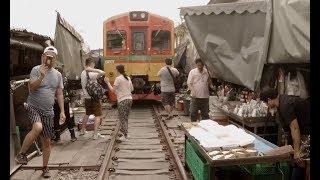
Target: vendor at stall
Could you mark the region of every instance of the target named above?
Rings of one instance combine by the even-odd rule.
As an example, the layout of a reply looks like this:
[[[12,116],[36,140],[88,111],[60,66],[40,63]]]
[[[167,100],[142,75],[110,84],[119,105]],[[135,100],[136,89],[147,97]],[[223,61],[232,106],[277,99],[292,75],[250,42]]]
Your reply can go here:
[[[264,88],[260,94],[260,99],[265,102],[266,102],[269,108],[276,108],[279,113],[280,117],[280,122],[282,126],[286,132],[290,132],[291,138],[288,139],[291,145],[293,145],[294,151],[295,166],[294,167],[291,179],[303,179],[305,171],[306,164],[304,159],[309,159],[310,135],[310,98],[305,100],[301,98],[296,96],[282,95],[278,95],[277,90],[268,88]]]
[[[236,93],[234,89],[228,84],[220,86],[218,88],[218,93],[217,93],[220,100],[224,102],[231,101],[235,101],[236,99]]]
[[[236,99],[236,93],[234,89],[228,84],[224,86],[224,89],[223,94],[227,101],[235,101]]]

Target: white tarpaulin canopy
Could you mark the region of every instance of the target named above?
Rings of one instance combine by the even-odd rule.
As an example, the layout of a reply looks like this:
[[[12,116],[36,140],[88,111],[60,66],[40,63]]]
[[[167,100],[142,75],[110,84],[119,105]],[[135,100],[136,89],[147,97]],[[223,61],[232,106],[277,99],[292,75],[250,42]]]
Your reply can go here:
[[[228,3],[208,4],[210,5],[187,7],[181,8],[180,14],[184,17],[191,36],[200,56],[204,61],[211,71],[210,67],[214,68],[217,77],[230,82],[244,86],[252,90],[256,90],[259,86],[262,72],[265,63],[290,63],[309,62],[309,18],[309,8],[308,4],[305,0],[278,0],[272,5],[271,0],[254,0],[248,2],[243,1]],[[297,5],[299,1],[305,3],[300,3],[301,7]],[[274,22],[271,28],[272,19]]]

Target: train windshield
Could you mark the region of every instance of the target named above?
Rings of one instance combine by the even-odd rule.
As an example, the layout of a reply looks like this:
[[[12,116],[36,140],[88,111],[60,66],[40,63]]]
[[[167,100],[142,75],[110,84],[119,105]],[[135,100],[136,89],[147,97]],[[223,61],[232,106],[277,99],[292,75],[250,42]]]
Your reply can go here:
[[[156,31],[152,31],[152,35],[151,39],[152,39],[151,45],[153,49],[160,50],[165,49],[169,49],[170,39],[170,31],[158,30],[154,30]]]
[[[145,39],[144,32],[142,31],[136,31],[134,32],[133,33],[133,50],[136,51],[144,51],[145,49]]]
[[[125,49],[125,43],[126,35],[125,31],[122,31],[117,30],[113,31],[109,31],[107,34],[107,48],[113,50]]]

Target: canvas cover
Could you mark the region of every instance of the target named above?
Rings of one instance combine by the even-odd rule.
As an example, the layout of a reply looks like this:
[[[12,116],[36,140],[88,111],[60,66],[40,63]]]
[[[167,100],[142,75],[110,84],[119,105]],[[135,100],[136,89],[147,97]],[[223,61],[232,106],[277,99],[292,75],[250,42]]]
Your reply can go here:
[[[273,0],[273,5],[272,28],[270,38],[270,43],[268,55],[268,63],[310,63],[310,0]]]
[[[58,61],[62,63],[64,66],[63,70],[68,78],[68,79],[72,80],[76,80],[80,79],[80,75],[84,67],[83,67],[81,51],[82,49],[82,44],[83,40],[82,38],[67,21],[62,18],[61,17],[59,13],[57,13],[57,18],[55,34],[54,44],[58,51]]]
[[[259,85],[264,64],[266,62],[271,20],[271,5],[270,1],[264,0],[259,1],[242,2],[228,3],[212,4],[204,6],[198,6],[181,8],[181,15],[184,16],[188,29],[200,56],[203,60],[211,73],[216,75],[220,79],[244,86],[254,91]]]
[[[197,50],[195,46],[189,33],[186,33],[181,41],[181,45],[176,48],[177,53],[176,54],[176,61],[174,61],[175,68],[176,67],[181,67],[184,71],[185,73],[189,73],[195,66],[194,60],[199,57]]]
[[[262,71],[265,63],[281,64],[284,63],[310,63],[310,0],[238,0],[237,2],[225,3],[217,3],[213,1],[212,4],[204,6],[185,7],[181,9],[181,15],[184,16],[187,26],[200,56],[209,67],[215,67],[218,78],[237,84],[242,85],[252,90],[256,90],[261,80]]]

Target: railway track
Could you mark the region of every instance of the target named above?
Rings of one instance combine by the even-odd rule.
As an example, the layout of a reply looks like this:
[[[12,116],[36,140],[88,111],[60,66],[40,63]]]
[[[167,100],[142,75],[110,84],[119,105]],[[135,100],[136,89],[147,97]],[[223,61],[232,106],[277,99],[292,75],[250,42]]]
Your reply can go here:
[[[163,123],[155,111],[156,107],[144,106],[134,106],[130,113],[128,123],[128,139],[123,142],[119,141],[119,124],[117,125],[106,153],[103,164],[102,164],[98,175],[97,180],[103,180],[107,179],[116,180],[136,180],[151,179],[155,180],[178,179],[187,179],[185,171],[171,141]]]
[[[183,180],[188,179],[184,168],[181,162],[182,157],[181,153],[177,153],[177,145],[175,141],[172,141],[172,136],[167,126],[162,120],[159,112],[160,106],[154,106],[149,103],[144,104],[135,104],[131,110],[128,123],[128,139],[124,142],[119,141],[119,130],[120,126],[117,115],[117,110],[106,110],[101,124],[100,131],[101,135],[106,135],[107,145],[100,157],[96,165],[76,164],[52,164],[52,159],[49,163],[49,168],[53,171],[57,171],[51,179],[94,179],[103,180],[107,179],[114,180],[139,180],[149,179],[156,180],[163,180],[172,179]],[[32,177],[40,175],[42,165],[29,165],[20,167],[20,171],[35,171]],[[13,176],[13,179],[21,179],[16,176]],[[61,153],[65,153],[63,150]]]
[[[105,156],[105,152],[101,152],[101,156],[96,163],[88,163],[81,161],[81,157],[85,155],[79,152],[74,157],[72,163],[66,163],[66,161],[60,161],[66,152],[62,150],[55,154],[59,154],[60,159],[55,159],[55,157],[51,157],[48,166],[50,170],[52,175],[51,179],[65,180],[72,179],[77,179],[90,180],[96,179],[99,173],[100,168]],[[116,129],[118,124],[118,115],[116,110],[112,109],[104,109],[103,115],[104,114],[99,132],[107,137],[105,140],[95,140],[102,143],[101,146],[104,142],[108,147],[108,145],[112,138],[112,135]],[[16,171],[11,173],[10,179],[18,180],[31,179],[35,179],[39,178],[41,174],[42,164],[29,162],[28,165],[19,165]],[[78,141],[73,143],[63,142],[63,144],[69,144],[79,143],[80,141],[84,141],[84,144],[88,143],[92,141],[91,136],[92,132],[88,132],[87,137],[78,136]],[[42,162],[42,157],[34,157],[40,159],[40,162]],[[62,146],[61,144],[56,146]],[[81,162],[75,162],[78,160]],[[74,148],[66,147],[72,149]],[[102,146],[98,148],[103,148]],[[69,154],[69,156],[74,156]],[[69,157],[64,157],[68,159]]]

